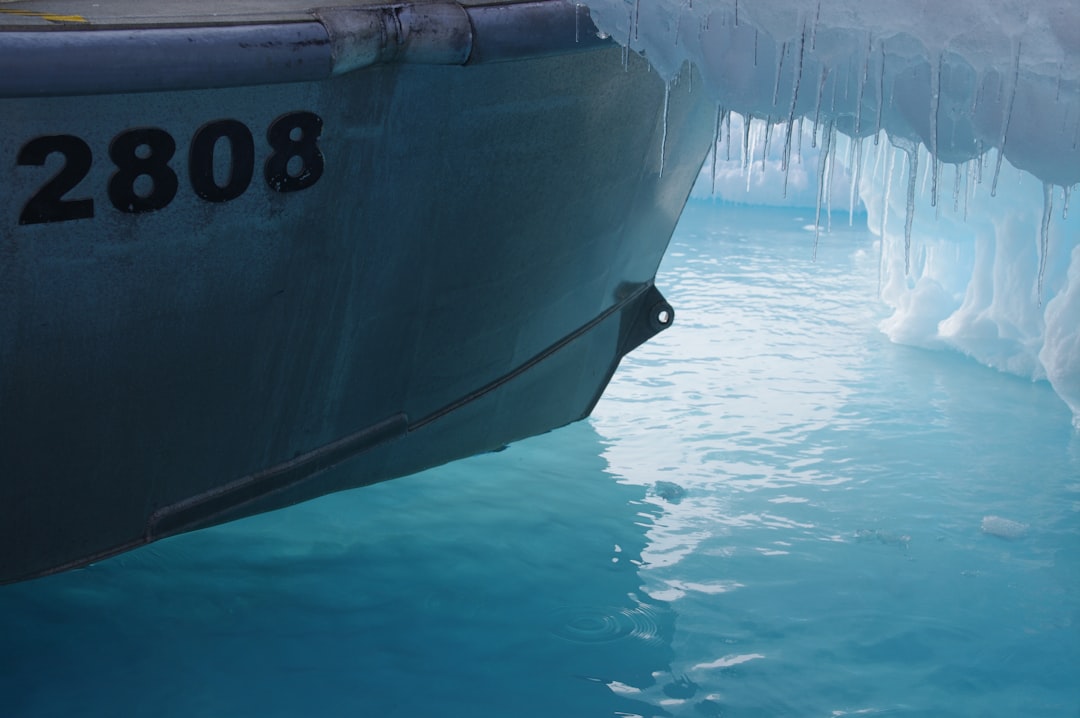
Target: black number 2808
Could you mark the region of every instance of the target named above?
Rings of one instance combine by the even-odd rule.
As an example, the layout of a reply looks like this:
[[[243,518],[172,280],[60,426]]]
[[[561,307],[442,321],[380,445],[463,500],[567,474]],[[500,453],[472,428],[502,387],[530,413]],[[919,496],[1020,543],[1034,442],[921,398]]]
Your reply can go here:
[[[107,190],[111,204],[121,212],[135,214],[163,209],[174,199],[179,187],[179,179],[169,163],[175,154],[176,142],[168,132],[159,128],[147,127],[126,130],[115,137],[109,145],[108,154],[116,168],[109,180]],[[241,196],[249,186],[255,171],[255,143],[251,132],[242,122],[232,119],[221,119],[203,125],[193,134],[188,157],[188,179],[195,194],[207,202],[225,202]],[[50,135],[33,138],[22,146],[15,160],[19,166],[43,166],[49,154],[60,153],[65,163],[24,205],[18,222],[23,225],[93,218],[94,202],[92,198],[68,199],[64,197],[89,174],[93,157],[89,144],[75,135]],[[281,115],[269,125],[266,135],[271,150],[263,166],[264,179],[271,190],[284,193],[306,189],[318,181],[324,171],[324,158],[318,146],[323,123],[318,115],[306,110]],[[222,140],[227,144],[230,157],[228,177],[215,177],[215,152]]]

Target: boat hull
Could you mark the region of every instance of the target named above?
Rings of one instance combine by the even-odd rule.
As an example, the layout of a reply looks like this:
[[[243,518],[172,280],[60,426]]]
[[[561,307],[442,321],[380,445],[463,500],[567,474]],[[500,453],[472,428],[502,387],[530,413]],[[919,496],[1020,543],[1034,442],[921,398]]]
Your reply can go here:
[[[710,140],[712,108],[684,82],[669,89],[641,60],[615,48],[474,65],[387,64],[316,81],[216,89],[1,99],[0,178],[0,368],[0,583],[74,567],[172,534],[407,474],[552,429],[587,415],[625,352],[671,322],[671,310],[652,286],[657,267]]]

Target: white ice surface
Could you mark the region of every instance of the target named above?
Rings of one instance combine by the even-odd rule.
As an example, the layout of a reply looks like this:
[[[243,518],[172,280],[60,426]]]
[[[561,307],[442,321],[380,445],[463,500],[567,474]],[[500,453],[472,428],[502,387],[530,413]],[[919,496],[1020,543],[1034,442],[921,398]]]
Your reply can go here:
[[[857,193],[870,230],[882,236],[882,298],[894,311],[881,327],[894,341],[955,349],[999,370],[1049,382],[1080,419],[1080,224],[1066,212],[1070,190],[1080,179],[1080,6],[1076,0],[911,0],[899,3],[876,0],[588,0],[599,29],[649,58],[658,72],[671,78],[687,60],[696,66],[718,108],[721,150],[705,165],[707,191],[731,201],[844,209]],[[742,117],[752,117],[751,132],[743,134]],[[765,126],[769,126],[769,152],[764,156]]]

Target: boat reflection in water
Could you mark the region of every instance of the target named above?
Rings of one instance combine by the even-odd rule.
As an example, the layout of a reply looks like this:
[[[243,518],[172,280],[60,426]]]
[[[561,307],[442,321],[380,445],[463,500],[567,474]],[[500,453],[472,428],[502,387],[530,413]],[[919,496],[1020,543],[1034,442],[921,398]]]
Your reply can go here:
[[[558,427],[588,414],[624,354],[671,322],[672,310],[653,286],[654,274],[711,139],[714,109],[686,75],[669,87],[640,59],[598,36],[584,9],[556,0],[529,3],[350,5],[309,12],[301,5],[202,7],[196,2],[153,9],[117,0],[94,5],[33,0],[0,5],[0,117],[0,368],[0,583],[78,566],[169,535],[410,473]]]

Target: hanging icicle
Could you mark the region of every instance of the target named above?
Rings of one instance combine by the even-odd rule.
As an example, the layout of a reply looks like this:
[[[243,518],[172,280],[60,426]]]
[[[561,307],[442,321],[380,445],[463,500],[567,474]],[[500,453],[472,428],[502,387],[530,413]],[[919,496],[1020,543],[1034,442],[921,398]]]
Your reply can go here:
[[[868,39],[866,53],[863,64],[863,70],[859,77],[859,81],[857,93],[854,132],[856,137],[861,136],[861,117],[865,86],[868,79],[870,57],[872,53],[873,36],[871,31],[867,33]]]
[[[770,114],[766,118],[764,128],[764,136],[761,160],[761,171],[764,176],[766,169],[766,163],[768,152],[771,128],[772,126],[772,118]]]
[[[717,110],[716,121],[712,145],[711,182],[711,195],[716,196],[717,157],[719,152],[720,136],[724,112],[720,105],[717,105]]]
[[[750,141],[751,129],[753,118],[753,114],[747,114],[743,119],[743,138],[741,164],[742,169],[749,174],[749,169],[751,148]]]
[[[878,144],[882,127],[883,117],[884,94],[885,80],[885,56],[884,39],[879,42],[880,52],[880,71],[878,87],[878,102],[874,144]]]
[[[915,203],[915,198],[918,170],[918,146],[911,140],[904,138],[893,138],[893,142],[904,152],[907,158],[908,172],[908,181],[905,212],[904,243],[905,275],[910,272],[910,249]]]
[[[850,165],[854,170],[851,174],[852,176],[849,193],[849,227],[853,225],[854,214],[860,181],[863,161],[862,150],[864,137],[857,137],[852,142],[854,155],[853,160]]]
[[[954,167],[953,207],[954,214],[959,212],[959,202],[961,190],[961,167],[959,163],[953,165]]]
[[[822,144],[819,155],[817,175],[817,189],[815,219],[815,231],[813,256],[816,260],[821,225],[820,219],[822,205],[826,198],[827,186],[826,173],[829,167],[831,145],[833,133],[833,122],[831,117],[826,119],[822,138]]]
[[[727,137],[726,148],[726,160],[731,161],[731,147],[732,143],[731,134],[731,115],[734,114],[730,111],[725,111],[725,136]]]
[[[787,52],[788,43],[786,41],[782,43],[779,56],[776,75],[774,83],[774,89],[772,99],[772,106],[775,107],[778,101],[778,93],[785,59]]]
[[[790,163],[792,131],[794,124],[794,118],[802,73],[806,31],[804,22],[803,30],[800,39],[791,99],[789,106],[788,117],[785,132],[785,140],[783,154],[781,162],[784,174],[783,197],[787,196],[788,181],[790,170]]]
[[[931,207],[937,206],[939,161],[938,163],[938,130],[943,53],[938,53],[936,70],[931,72],[931,100],[930,123],[930,137],[931,141],[930,154],[930,167],[932,172],[931,189]]]
[[[1017,41],[1014,57],[1014,70],[1011,90],[1007,106],[1003,119],[1002,127],[994,176],[991,187],[991,197],[996,196],[996,190],[1007,139],[1007,135],[1013,110],[1017,86],[1019,82],[1019,68],[1021,48],[1021,43]]]
[[[816,103],[811,144],[812,149],[817,147],[817,136],[820,118],[821,103],[825,86],[829,72],[827,67],[822,66]]]
[[[1039,244],[1039,260],[1037,278],[1037,306],[1042,307],[1043,288],[1049,248],[1050,223],[1053,209],[1053,185],[1049,183],[1043,183],[1043,190],[1044,205],[1040,227]]]

